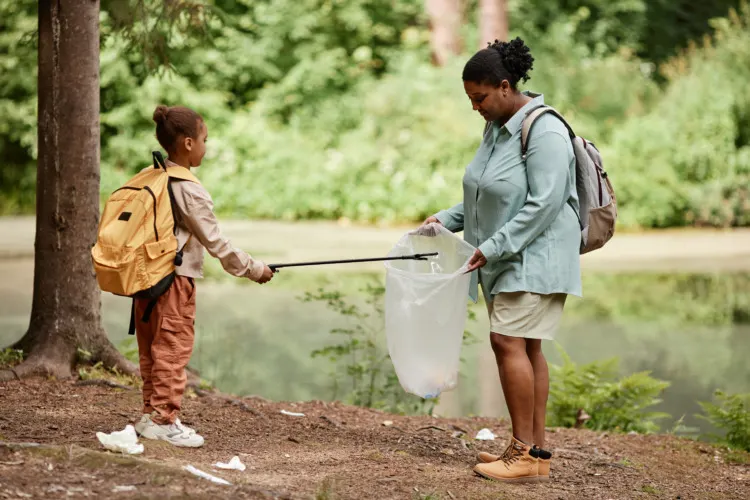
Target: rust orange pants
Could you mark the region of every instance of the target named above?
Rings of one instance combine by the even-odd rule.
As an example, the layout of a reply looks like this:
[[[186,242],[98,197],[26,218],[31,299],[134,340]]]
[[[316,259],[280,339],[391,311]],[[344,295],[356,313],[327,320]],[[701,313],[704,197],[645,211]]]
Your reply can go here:
[[[158,424],[169,424],[174,422],[178,415],[187,381],[186,368],[192,353],[194,342],[194,324],[196,308],[196,296],[195,283],[192,278],[177,276],[169,290],[159,298],[151,313],[149,321],[143,323],[142,318],[148,304],[149,300],[137,299],[135,305],[136,332],[139,352],[140,369],[143,382],[143,413],[153,413],[152,420]]]

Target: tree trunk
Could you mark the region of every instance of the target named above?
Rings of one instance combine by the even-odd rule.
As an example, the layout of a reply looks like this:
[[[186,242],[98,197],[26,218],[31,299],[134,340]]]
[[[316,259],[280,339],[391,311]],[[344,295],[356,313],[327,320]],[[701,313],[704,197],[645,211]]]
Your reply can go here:
[[[480,0],[479,5],[479,14],[480,34],[479,49],[486,48],[487,43],[491,43],[497,40],[504,41],[508,41],[508,23],[507,0]]]
[[[0,372],[0,380],[31,375],[52,375],[63,378],[70,376],[80,347],[108,365],[132,373],[136,368],[121,356],[108,340],[101,325],[100,308],[100,292],[93,273],[90,250],[95,241],[99,215],[99,0],[39,0],[38,32],[38,148],[34,285],[32,309],[28,332],[14,347],[24,351],[26,360],[14,370]]]
[[[461,4],[460,0],[426,0],[426,8],[430,21],[432,56],[433,63],[439,66],[444,65],[447,61],[451,57],[460,53],[462,49],[462,45],[459,32],[461,27],[462,15]]]

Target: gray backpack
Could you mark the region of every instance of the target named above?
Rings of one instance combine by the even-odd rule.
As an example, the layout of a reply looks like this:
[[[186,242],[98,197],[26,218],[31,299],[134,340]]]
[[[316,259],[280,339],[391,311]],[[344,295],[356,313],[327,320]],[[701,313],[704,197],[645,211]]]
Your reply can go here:
[[[528,112],[522,124],[522,134],[521,139],[522,157],[525,161],[528,145],[528,138],[535,121],[545,113],[551,113],[560,119],[568,130],[573,146],[576,159],[576,187],[579,200],[579,219],[581,230],[581,240],[580,253],[584,254],[602,247],[612,238],[615,230],[615,223],[617,216],[617,205],[613,187],[606,172],[603,168],[601,155],[594,145],[583,138],[576,136],[569,124],[554,108],[545,105],[541,105]]]

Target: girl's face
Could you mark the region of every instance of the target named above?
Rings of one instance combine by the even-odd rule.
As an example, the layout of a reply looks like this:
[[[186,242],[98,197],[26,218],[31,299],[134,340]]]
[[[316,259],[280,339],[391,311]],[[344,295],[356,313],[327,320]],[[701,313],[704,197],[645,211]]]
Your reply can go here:
[[[206,143],[208,136],[208,130],[205,122],[201,121],[198,128],[198,133],[196,138],[188,137],[184,138],[183,145],[186,152],[190,168],[191,167],[199,167],[206,152]]]

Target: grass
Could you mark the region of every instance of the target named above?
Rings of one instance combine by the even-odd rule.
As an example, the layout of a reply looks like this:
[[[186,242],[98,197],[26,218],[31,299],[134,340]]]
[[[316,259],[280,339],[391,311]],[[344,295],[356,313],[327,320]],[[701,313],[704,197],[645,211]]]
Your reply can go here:
[[[107,380],[121,385],[138,389],[141,387],[142,382],[140,378],[136,376],[132,376],[120,373],[117,369],[109,369],[103,366],[103,362],[99,362],[93,365],[84,365],[79,367],[78,375],[81,380]]]
[[[333,500],[335,497],[333,489],[334,487],[333,480],[329,478],[325,478],[319,486],[315,494],[315,500]]]
[[[23,351],[10,348],[5,348],[7,349],[0,350],[0,368],[10,368],[22,362],[23,360]]]
[[[660,490],[657,489],[650,485],[643,485],[641,489],[644,492],[653,495],[657,495],[661,494]]]
[[[742,465],[750,465],[750,453],[740,450],[735,450],[729,449],[724,456],[725,462],[733,464]]]

